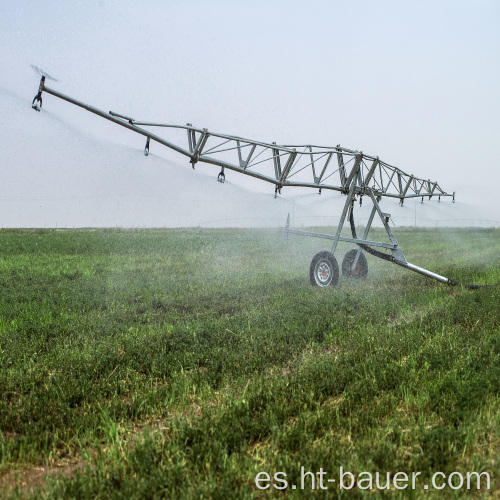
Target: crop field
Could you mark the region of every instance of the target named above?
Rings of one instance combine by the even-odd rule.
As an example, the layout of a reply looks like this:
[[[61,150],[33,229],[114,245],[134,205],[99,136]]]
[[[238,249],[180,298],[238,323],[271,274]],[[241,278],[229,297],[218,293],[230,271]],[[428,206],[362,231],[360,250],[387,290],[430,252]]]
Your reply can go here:
[[[384,484],[387,472],[420,473],[416,489],[384,491],[392,497],[494,497],[500,486],[500,297],[498,285],[474,290],[444,285],[368,255],[369,276],[364,281],[340,279],[337,287],[317,288],[309,284],[309,267],[313,254],[330,246],[322,241],[296,236],[285,242],[277,230],[196,229],[173,230],[0,230],[0,496],[56,498],[170,498],[352,497],[379,494],[374,485],[365,489],[361,483],[348,490],[339,489],[339,467],[355,475],[380,472]],[[500,229],[404,229],[394,231],[409,261],[462,283],[500,284]],[[434,472],[489,472],[492,488],[424,490]],[[322,490],[308,475],[301,490],[302,471],[320,472],[320,468],[337,481]],[[259,490],[254,479],[261,472],[269,474],[268,490]],[[288,488],[282,492],[273,478],[277,472],[285,472]],[[340,261],[350,246],[340,244],[336,255]]]

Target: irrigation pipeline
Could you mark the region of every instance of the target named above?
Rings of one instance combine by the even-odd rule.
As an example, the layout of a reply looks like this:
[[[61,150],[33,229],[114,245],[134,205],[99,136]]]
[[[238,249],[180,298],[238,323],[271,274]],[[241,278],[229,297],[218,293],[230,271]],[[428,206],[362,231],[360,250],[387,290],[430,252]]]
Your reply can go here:
[[[397,263],[392,256],[374,249],[367,245],[359,243],[356,244],[370,254],[378,258],[391,262]],[[448,278],[447,284],[454,286],[462,286],[468,289],[474,290],[482,288],[492,287],[497,285],[486,285],[468,284],[464,284]],[[353,239],[357,239],[357,235],[355,225],[353,211],[351,207],[349,220]]]

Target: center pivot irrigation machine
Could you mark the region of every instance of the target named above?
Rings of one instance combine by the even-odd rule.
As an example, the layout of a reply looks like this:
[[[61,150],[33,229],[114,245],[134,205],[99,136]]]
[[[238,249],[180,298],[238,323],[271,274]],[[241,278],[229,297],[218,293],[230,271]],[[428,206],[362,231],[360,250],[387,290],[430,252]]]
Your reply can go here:
[[[334,255],[339,241],[354,243],[358,248],[347,252],[342,262],[342,273],[344,277],[363,278],[367,276],[368,268],[366,258],[362,251],[446,284],[455,285],[459,283],[408,262],[389,226],[390,214],[383,212],[380,205],[382,197],[399,199],[402,206],[405,199],[414,198],[450,197],[455,202],[455,193],[447,193],[437,183],[410,175],[376,157],[339,146],[329,147],[309,145],[296,146],[271,144],[235,136],[211,132],[194,127],[189,123],[185,125],[175,125],[140,121],[111,111],[105,112],[45,86],[46,79],[56,80],[34,66],[41,76],[38,92],[32,103],[33,110],[40,111],[42,106],[42,92],[46,93],[71,103],[141,135],[146,138],[144,153],[148,157],[151,140],[172,149],[189,158],[193,168],[199,162],[221,166],[218,181],[224,182],[226,169],[257,178],[275,185],[275,197],[285,187],[306,187],[318,190],[333,190],[347,195],[337,229],[334,235],[291,229],[289,215],[285,227],[285,237],[292,234],[321,238],[333,241],[331,250],[319,252],[312,260],[310,268],[311,284],[322,287],[337,284],[339,276],[339,266]],[[353,212],[357,196],[361,205],[363,196],[369,199],[373,206],[362,237],[357,236]],[[389,237],[390,243],[369,240],[368,236],[373,220],[378,215]],[[163,129],[173,135],[177,134],[177,143],[166,140],[144,127]],[[352,237],[340,236],[345,220],[349,219]],[[177,144],[185,143],[187,135],[187,149]],[[473,288],[479,288],[479,285],[464,285]],[[386,249],[386,253],[373,247]]]

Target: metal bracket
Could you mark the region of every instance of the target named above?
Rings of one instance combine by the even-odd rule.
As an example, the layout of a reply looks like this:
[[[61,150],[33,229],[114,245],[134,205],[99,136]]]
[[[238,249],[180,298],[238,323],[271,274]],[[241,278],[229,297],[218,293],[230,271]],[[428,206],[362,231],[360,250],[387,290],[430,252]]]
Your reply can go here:
[[[201,153],[204,147],[209,136],[208,131],[205,127],[203,130],[202,128],[202,133],[195,146],[194,147],[193,153],[190,162],[192,165],[193,170],[195,168],[195,164],[199,161]]]
[[[125,120],[129,122],[129,124],[133,125],[134,120],[135,122],[134,118],[129,117],[112,111],[108,111],[111,116],[120,118]]]

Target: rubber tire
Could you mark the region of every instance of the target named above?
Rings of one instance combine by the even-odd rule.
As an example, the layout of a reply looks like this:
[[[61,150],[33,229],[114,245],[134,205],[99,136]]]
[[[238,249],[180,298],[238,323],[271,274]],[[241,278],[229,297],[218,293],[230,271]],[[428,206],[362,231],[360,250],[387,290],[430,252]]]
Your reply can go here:
[[[321,286],[319,287],[333,286],[337,285],[339,277],[339,267],[337,261],[332,253],[327,251],[321,251],[313,257],[310,268],[310,281],[313,286]],[[326,278],[320,279],[320,273]]]
[[[342,262],[342,274],[344,278],[364,279],[367,277],[368,271],[368,266],[367,261],[365,255],[361,252],[356,269],[357,272],[353,273],[351,269],[351,265],[355,258],[358,250],[354,249],[347,252]]]

